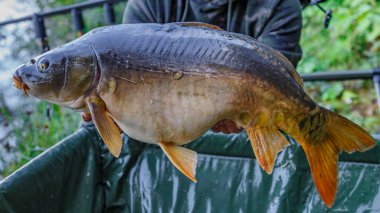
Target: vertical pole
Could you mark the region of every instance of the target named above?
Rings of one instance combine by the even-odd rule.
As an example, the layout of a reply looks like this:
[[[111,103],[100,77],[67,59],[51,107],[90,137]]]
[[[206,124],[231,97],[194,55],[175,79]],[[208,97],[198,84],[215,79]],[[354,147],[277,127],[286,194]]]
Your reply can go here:
[[[76,8],[71,10],[71,14],[74,22],[74,29],[77,34],[77,37],[79,37],[83,35],[84,33],[84,24],[82,15],[82,11]]]
[[[113,6],[111,3],[105,3],[103,4],[104,12],[104,18],[107,25],[111,25],[115,24],[116,20],[115,22],[115,14]]]
[[[380,111],[380,68],[376,68],[374,69],[373,70],[373,81],[377,97],[377,103]]]
[[[49,51],[49,45],[47,39],[46,30],[43,17],[37,14],[34,14],[32,18],[32,20],[34,27],[35,33],[38,40],[39,38],[42,49],[42,51],[43,53]]]

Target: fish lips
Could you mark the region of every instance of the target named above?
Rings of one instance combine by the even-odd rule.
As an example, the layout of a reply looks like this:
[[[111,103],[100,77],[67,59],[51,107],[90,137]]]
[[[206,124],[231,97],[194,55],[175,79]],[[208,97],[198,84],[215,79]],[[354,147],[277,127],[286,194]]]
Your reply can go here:
[[[40,72],[37,68],[36,65],[29,63],[31,64],[26,64],[19,66],[13,74],[13,85],[17,88],[23,90],[26,96],[27,95],[28,97],[28,93],[27,91],[36,86],[48,81],[49,77],[49,74]]]

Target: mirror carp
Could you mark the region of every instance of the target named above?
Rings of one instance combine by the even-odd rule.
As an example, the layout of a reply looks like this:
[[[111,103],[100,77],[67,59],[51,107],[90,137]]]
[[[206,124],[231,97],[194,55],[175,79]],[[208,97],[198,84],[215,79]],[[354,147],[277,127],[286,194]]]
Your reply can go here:
[[[226,119],[231,120],[246,130],[256,157],[262,169],[271,175],[277,154],[289,144],[282,132],[286,133],[295,139],[301,145],[307,156],[314,181],[323,201],[330,208],[336,196],[338,177],[338,155],[342,152],[365,151],[375,145],[375,140],[362,128],[345,118],[316,104],[304,91],[302,79],[293,66],[281,53],[247,36],[222,30],[216,26],[202,23],[183,23],[155,24],[127,24],[97,28],[71,42],[43,54],[16,69],[13,76],[14,85],[26,94],[82,112],[90,112],[97,129],[110,151],[115,157],[119,156],[122,144],[119,128],[129,136],[139,141],[159,145],[175,167],[194,182],[197,162],[196,152],[180,146],[190,142],[202,135],[220,120]]]

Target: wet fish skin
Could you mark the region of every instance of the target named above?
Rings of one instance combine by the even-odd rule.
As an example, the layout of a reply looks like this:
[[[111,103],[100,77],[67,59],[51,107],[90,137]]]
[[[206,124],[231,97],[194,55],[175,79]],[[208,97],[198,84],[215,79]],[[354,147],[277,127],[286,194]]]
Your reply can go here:
[[[211,124],[222,118],[231,119],[231,114],[237,115],[232,109],[227,113],[225,108],[238,108],[237,105],[245,105],[246,110],[254,107],[258,109],[253,111],[251,117],[263,110],[269,112],[268,117],[280,110],[285,114],[290,114],[293,118],[304,117],[308,109],[312,110],[316,106],[310,98],[303,102],[306,95],[289,74],[280,69],[295,69],[287,62],[271,53],[275,50],[270,49],[239,34],[234,34],[212,30],[206,31],[200,28],[192,28],[184,29],[178,26],[165,26],[151,24],[149,28],[143,25],[139,26],[145,30],[133,26],[122,28],[107,28],[97,30],[105,35],[94,38],[94,48],[98,51],[105,54],[99,54],[100,69],[108,71],[100,83],[106,88],[108,82],[114,82],[119,86],[114,94],[108,95],[105,88],[100,95],[105,102],[113,103],[108,109],[125,132],[130,136],[146,142],[156,143],[157,133],[152,133],[150,137],[141,138],[146,132],[157,129],[162,132],[157,115],[164,115],[161,119],[176,118],[176,121],[166,121],[165,129],[188,129],[188,132],[197,133],[190,137],[177,138],[159,136],[164,140],[168,140],[180,144],[191,141],[209,128]],[[124,30],[129,32],[127,39],[116,39],[107,43],[107,47],[103,45],[108,32],[119,34],[118,29],[121,35]],[[212,123],[202,122],[206,125],[195,132],[191,127],[194,122],[185,116],[199,119],[204,118]],[[299,109],[289,108],[292,112],[284,112],[284,107],[277,109],[281,103],[285,105],[296,105]],[[214,103],[223,106],[223,111],[226,115],[220,116],[214,109]],[[158,113],[160,106],[150,107],[151,104],[159,105],[163,104],[169,112],[163,113]],[[141,114],[148,113],[154,121],[141,120]],[[181,73],[185,75],[178,81],[172,78],[173,73]],[[161,90],[172,91],[167,93],[167,97],[151,92]],[[204,114],[200,112],[198,108],[213,110]],[[133,101],[137,99],[147,101],[142,107],[140,102]],[[205,106],[197,107],[193,104],[203,103]],[[300,115],[293,115],[294,111],[305,113]],[[290,98],[294,99],[294,104],[288,104]],[[129,107],[123,107],[124,103],[129,103]],[[124,121],[118,121],[120,117],[125,117]],[[174,109],[181,109],[177,114]],[[182,134],[172,133],[178,137]],[[144,94],[138,91],[149,91]],[[122,112],[118,109],[123,109],[128,112]],[[176,128],[181,124],[184,128]],[[278,97],[274,100],[273,93]],[[219,78],[217,83],[214,78]],[[110,46],[116,49],[110,50]],[[260,98],[260,102],[254,101]],[[125,72],[119,70],[130,70]],[[141,36],[142,31],[145,36]]]
[[[286,132],[299,142],[307,155],[315,183],[324,202],[330,207],[334,200],[337,189],[337,160],[340,152],[365,151],[375,145],[374,139],[360,127],[346,119],[316,104],[303,90],[302,80],[289,61],[278,52],[245,35],[222,31],[201,23],[174,23],[172,24],[135,24],[119,25],[99,28],[70,43],[36,58],[36,64],[28,64],[19,68],[14,74],[15,85],[25,84],[30,88],[29,93],[39,98],[70,107],[78,111],[91,112],[98,130],[113,155],[118,156],[121,148],[121,137],[116,135],[117,129],[112,120],[131,137],[141,141],[159,145],[174,165],[188,177],[195,182],[196,153],[178,146],[189,142],[200,136],[218,121],[225,119],[233,120],[246,130],[259,164],[267,173],[271,173],[277,153],[289,144],[279,130]],[[43,73],[39,67],[44,60],[48,60],[50,65]],[[64,76],[64,83],[59,81]]]

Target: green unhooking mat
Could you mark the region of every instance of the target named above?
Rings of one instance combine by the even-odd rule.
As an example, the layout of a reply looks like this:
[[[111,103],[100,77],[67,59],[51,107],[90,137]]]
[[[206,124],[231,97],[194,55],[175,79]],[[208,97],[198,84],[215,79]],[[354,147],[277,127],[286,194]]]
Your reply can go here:
[[[124,145],[120,156],[117,160],[109,153],[94,127],[90,125],[81,128],[75,133],[39,156],[0,183],[0,212],[165,212],[310,212],[380,212],[380,146],[364,153],[341,154],[339,165],[339,186],[336,200],[332,208],[328,209],[321,200],[313,182],[306,158],[300,147],[293,140],[291,145],[279,154],[272,176],[268,175],[261,169],[256,161],[245,133],[228,135],[209,133],[186,146],[198,152],[197,183],[192,182],[174,168],[159,147],[139,142],[123,135]]]

